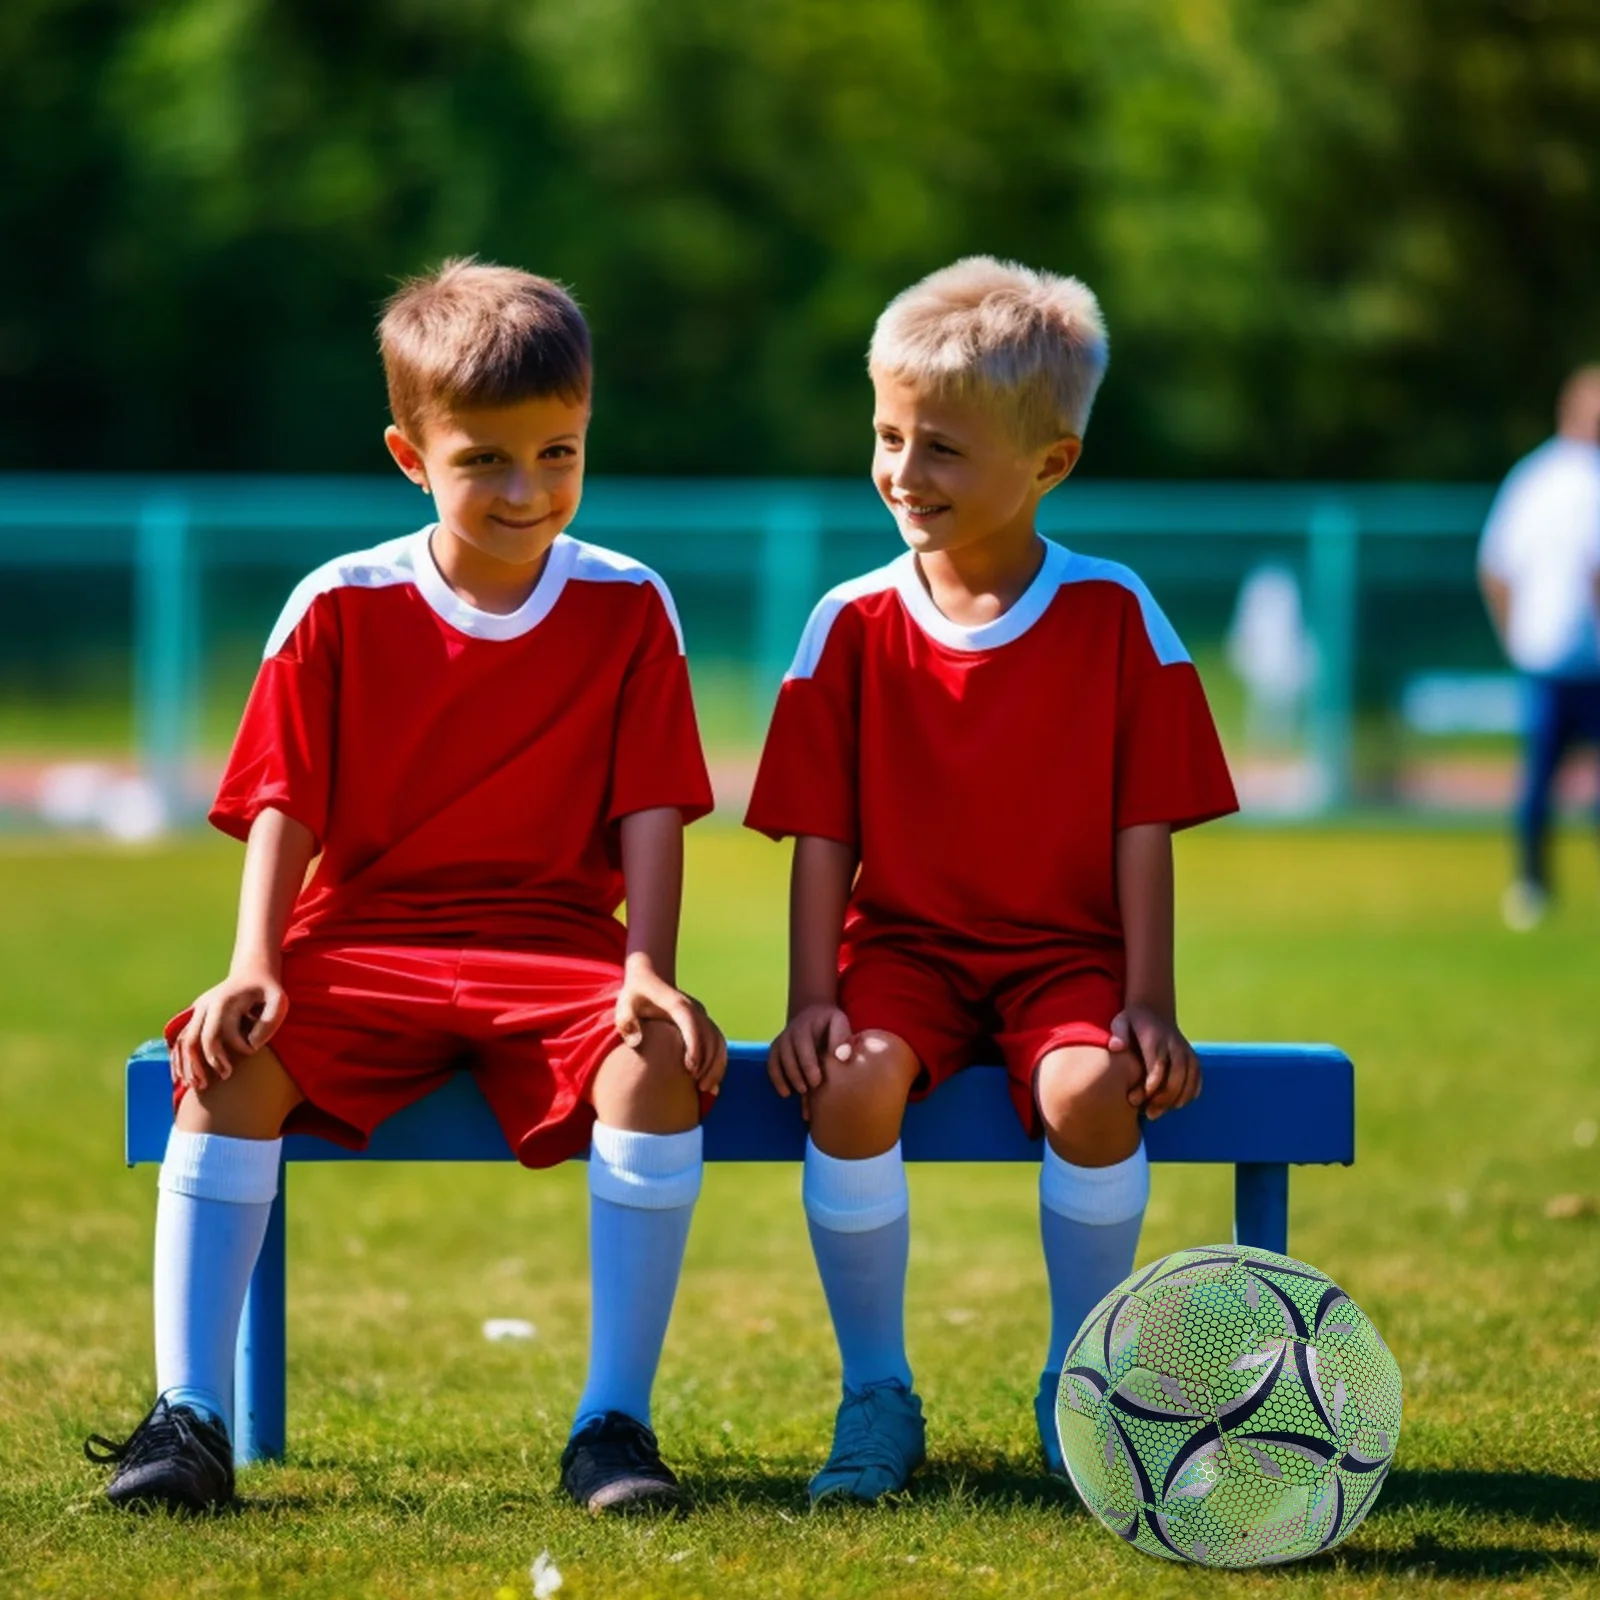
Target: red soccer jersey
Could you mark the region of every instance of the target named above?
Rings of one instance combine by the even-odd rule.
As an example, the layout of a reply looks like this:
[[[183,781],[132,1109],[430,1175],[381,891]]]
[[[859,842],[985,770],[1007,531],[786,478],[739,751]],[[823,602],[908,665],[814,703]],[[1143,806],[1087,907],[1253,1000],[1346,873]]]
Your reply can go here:
[[[712,807],[680,634],[670,596],[658,577],[636,562],[563,535],[556,540],[535,590],[514,614],[486,614],[457,596],[437,570],[426,530],[328,563],[298,584],[271,636],[210,818],[219,829],[243,839],[262,808],[277,807],[313,831],[322,853],[296,905],[285,947],[313,938],[348,943],[507,944],[604,959],[619,959],[624,943],[614,915],[624,894],[616,822],[633,811],[676,806],[691,821]]]
[[[1078,555],[1047,541],[1043,566],[1023,596],[997,621],[975,628],[959,627],[937,611],[909,554],[828,594],[812,613],[774,714],[745,822],[770,836],[817,835],[856,845],[861,862],[846,921],[844,959],[884,940],[942,950],[1013,951],[1021,961],[1065,959],[1122,948],[1114,878],[1116,831],[1142,822],[1189,826],[1235,810],[1237,802],[1198,675],[1173,630],[1140,579],[1119,564]]]

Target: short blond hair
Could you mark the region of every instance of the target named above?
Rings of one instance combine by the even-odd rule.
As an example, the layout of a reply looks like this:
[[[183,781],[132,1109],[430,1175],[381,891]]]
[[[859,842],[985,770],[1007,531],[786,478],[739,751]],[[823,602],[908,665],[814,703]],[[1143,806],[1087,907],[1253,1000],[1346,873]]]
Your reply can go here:
[[[1080,280],[985,256],[971,256],[930,274],[894,298],[877,321],[869,351],[869,370],[907,383],[989,403],[1004,411],[1021,441],[1030,449],[1070,434],[1082,437],[1108,360],[1107,333],[1096,297]]]
[[[574,405],[589,399],[592,379],[590,333],[576,301],[559,283],[521,270],[462,257],[446,260],[436,269],[404,282],[387,303],[378,331],[392,417],[400,430],[415,440],[427,423],[453,410],[502,406],[556,395]]]

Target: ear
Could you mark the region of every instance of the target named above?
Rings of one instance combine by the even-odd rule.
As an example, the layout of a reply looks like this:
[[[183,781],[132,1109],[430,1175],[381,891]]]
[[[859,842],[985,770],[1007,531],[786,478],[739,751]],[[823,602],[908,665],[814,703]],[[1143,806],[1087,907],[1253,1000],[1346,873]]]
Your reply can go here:
[[[384,431],[384,442],[395,462],[406,477],[426,491],[427,487],[425,466],[421,454],[408,438],[392,423]]]
[[[1045,447],[1040,453],[1036,481],[1041,495],[1049,492],[1067,477],[1075,466],[1081,454],[1082,442],[1078,436],[1069,434]]]

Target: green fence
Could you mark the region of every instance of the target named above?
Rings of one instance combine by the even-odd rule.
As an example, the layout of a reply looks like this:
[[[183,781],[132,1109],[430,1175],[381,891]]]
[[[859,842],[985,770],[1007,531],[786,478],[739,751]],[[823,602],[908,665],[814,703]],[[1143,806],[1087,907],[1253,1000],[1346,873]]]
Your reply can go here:
[[[399,535],[426,520],[427,503],[399,479],[0,476],[0,563],[10,600],[0,652],[0,705],[62,707],[87,700],[131,706],[127,743],[163,793],[179,805],[192,756],[225,740],[265,634],[296,577],[329,556]],[[1201,662],[1231,741],[1238,738],[1221,647],[1244,575],[1270,561],[1296,575],[1318,664],[1296,737],[1319,778],[1315,804],[1332,809],[1385,792],[1382,772],[1402,684],[1423,671],[1493,670],[1499,662],[1473,588],[1473,552],[1491,492],[1486,486],[1120,483],[1073,482],[1044,503],[1041,529],[1075,548],[1129,562],[1148,582]],[[890,558],[901,546],[887,515],[867,482],[598,480],[589,483],[574,533],[633,554],[663,573],[678,601],[713,745],[753,747],[811,604],[827,586]],[[28,718],[0,724],[0,744],[27,744]]]

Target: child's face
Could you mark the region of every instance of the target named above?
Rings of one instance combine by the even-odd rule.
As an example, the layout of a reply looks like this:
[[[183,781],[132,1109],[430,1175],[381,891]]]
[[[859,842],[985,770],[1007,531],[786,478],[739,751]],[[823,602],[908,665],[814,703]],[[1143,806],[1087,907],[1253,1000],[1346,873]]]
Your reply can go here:
[[[411,440],[391,425],[385,439],[403,473],[432,493],[441,529],[478,553],[518,569],[537,564],[576,513],[581,497],[588,403],[573,404],[559,397],[543,397],[504,406],[455,411],[427,423],[420,440]]]
[[[1031,538],[1038,499],[1071,469],[1082,446],[1072,436],[1032,451],[1024,449],[995,409],[970,400],[932,394],[886,374],[874,373],[876,442],[872,478],[907,544],[918,553],[952,551],[997,538]]]

